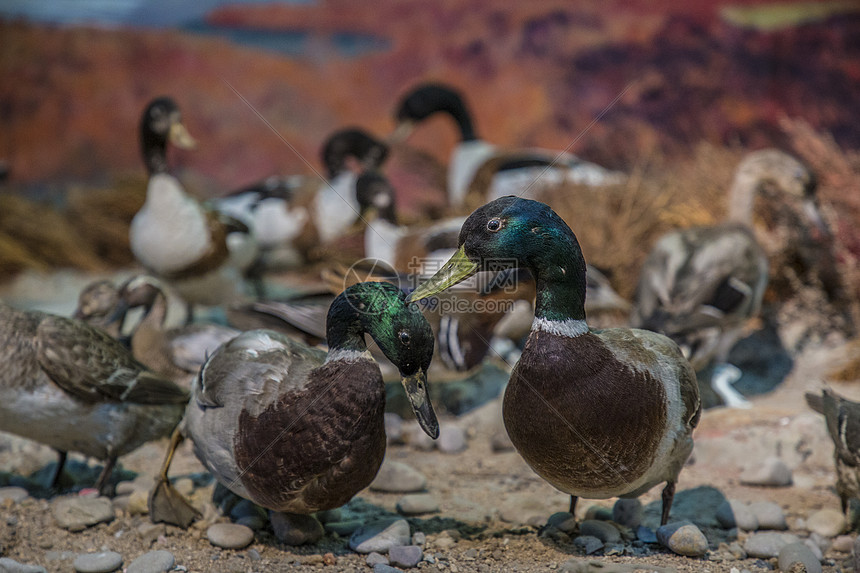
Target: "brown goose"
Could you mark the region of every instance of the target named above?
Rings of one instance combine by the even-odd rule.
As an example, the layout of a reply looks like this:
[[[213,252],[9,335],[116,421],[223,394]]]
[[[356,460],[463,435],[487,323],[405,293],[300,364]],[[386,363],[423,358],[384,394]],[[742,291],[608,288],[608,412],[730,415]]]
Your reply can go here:
[[[118,457],[135,449],[146,442],[169,435],[181,418],[189,394],[170,381],[155,374],[134,359],[128,350],[106,333],[80,321],[36,311],[21,311],[0,303],[0,361],[4,366],[0,372],[0,429],[47,445],[59,451],[61,463],[54,481],[55,486],[67,451],[74,451],[106,461],[96,486],[105,493],[112,469]]]

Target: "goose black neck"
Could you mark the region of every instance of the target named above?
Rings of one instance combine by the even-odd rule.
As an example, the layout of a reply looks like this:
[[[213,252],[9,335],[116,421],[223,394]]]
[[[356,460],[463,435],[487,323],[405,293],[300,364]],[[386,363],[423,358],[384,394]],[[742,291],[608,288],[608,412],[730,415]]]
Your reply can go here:
[[[162,135],[156,134],[144,124],[141,130],[141,142],[143,157],[148,173],[151,175],[158,173],[166,173],[168,169],[166,153],[167,143],[166,138]]]

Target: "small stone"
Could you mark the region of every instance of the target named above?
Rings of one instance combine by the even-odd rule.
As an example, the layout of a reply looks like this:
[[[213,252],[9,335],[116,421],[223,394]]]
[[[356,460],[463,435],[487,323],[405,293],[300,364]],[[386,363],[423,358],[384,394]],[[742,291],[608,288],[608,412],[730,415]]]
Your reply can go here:
[[[577,524],[574,515],[568,512],[557,512],[550,516],[547,522],[547,526],[554,527],[567,534],[571,534],[576,531]]]
[[[226,549],[241,549],[246,547],[252,543],[254,538],[254,534],[253,530],[246,526],[233,523],[218,523],[211,525],[206,532],[207,539],[214,545]]]
[[[389,565],[389,560],[386,556],[376,552],[370,552],[366,558],[366,562],[368,566],[373,567],[377,564],[382,564]]]
[[[412,535],[412,544],[419,546],[424,546],[426,542],[426,536],[424,532],[418,531]]]
[[[334,508],[334,509],[318,511],[314,515],[318,521],[325,525],[326,524],[332,522],[337,522],[343,520],[343,511],[339,508]]]
[[[416,566],[423,558],[423,552],[420,547],[413,545],[407,545],[403,546],[394,546],[389,549],[388,557],[391,565],[406,568],[411,568]]]
[[[187,497],[192,495],[194,490],[194,483],[192,479],[186,477],[182,477],[184,478],[177,479],[173,485],[176,491],[182,495]]]
[[[653,530],[647,527],[640,525],[636,530],[637,539],[645,543],[657,543],[658,541],[656,534]]]
[[[440,509],[434,496],[429,493],[420,493],[418,494],[409,494],[402,497],[397,503],[397,510],[402,514],[410,516],[436,512]]]
[[[335,533],[342,537],[348,536],[350,535],[364,524],[363,520],[357,519],[350,520],[325,523],[325,531]]]
[[[403,443],[403,419],[398,414],[386,412],[384,415],[384,425],[388,443],[393,444]]]
[[[109,573],[114,571],[122,565],[123,561],[122,556],[118,553],[110,551],[94,553],[79,555],[74,561],[73,566],[78,573]]]
[[[715,517],[720,526],[726,529],[730,529],[736,527],[745,531],[756,531],[759,527],[758,519],[748,504],[739,500],[731,499],[723,502],[716,510]]]
[[[148,492],[138,489],[129,494],[128,504],[126,510],[131,515],[147,515],[149,511],[148,504]]]
[[[831,538],[841,534],[845,527],[845,522],[844,515],[839,511],[834,509],[827,508],[814,512],[809,516],[806,523],[808,530],[824,537]]]
[[[253,548],[247,552],[247,554],[248,558],[252,561],[258,561],[262,560],[262,557],[257,549]]]
[[[612,521],[612,509],[598,505],[592,505],[587,509],[585,516],[585,520],[589,520]]]
[[[441,427],[439,436],[436,442],[438,449],[444,453],[454,454],[464,451],[467,447],[467,443],[465,431],[461,427],[450,425]]]
[[[610,523],[604,521],[594,520],[585,520],[580,525],[580,534],[584,536],[592,536],[598,538],[605,544],[613,544],[621,541],[620,531]]]
[[[174,568],[175,560],[173,554],[168,551],[162,550],[158,550],[143,554],[132,562],[126,570],[126,573],[164,573]]]
[[[658,528],[656,534],[660,543],[675,553],[681,555],[691,557],[699,557],[705,555],[708,550],[708,543],[706,538],[700,529],[695,525],[687,521],[681,521],[667,524]]]
[[[637,499],[622,499],[617,499],[612,511],[613,521],[620,524],[635,530],[641,524],[643,513],[642,503]]]
[[[386,459],[382,465],[376,477],[370,485],[370,489],[377,491],[399,493],[409,493],[423,491],[427,483],[425,476],[410,466],[402,462],[392,461]]]
[[[749,535],[744,543],[744,549],[749,557],[768,559],[770,558],[777,557],[781,549],[788,544],[799,542],[799,539],[793,534],[777,532],[762,532]]]
[[[55,500],[52,504],[52,512],[58,526],[71,531],[81,531],[88,527],[98,523],[111,521],[115,517],[112,502],[107,498],[66,497]]]
[[[337,559],[333,553],[329,552],[323,555],[323,564],[327,566],[337,565]]]
[[[581,550],[587,555],[590,555],[598,551],[604,547],[604,543],[596,537],[589,535],[582,535],[577,537],[573,541],[574,545]]]
[[[516,450],[510,438],[505,430],[498,430],[491,438],[490,443],[492,451],[496,453],[511,452]]]
[[[433,547],[442,550],[450,549],[452,547],[456,544],[456,540],[450,537],[446,536],[440,536],[433,541]]]
[[[380,564],[373,565],[373,573],[403,573],[401,569],[385,564]]]
[[[403,430],[403,439],[411,448],[421,451],[430,451],[436,448],[436,441],[424,432],[416,420],[408,423],[404,423]]]
[[[785,572],[792,570],[796,563],[802,563],[805,568],[806,573],[822,573],[822,568],[819,560],[811,550],[804,543],[792,543],[782,547],[778,555],[778,564],[780,571]]]
[[[117,496],[124,495],[130,495],[136,488],[136,481],[122,481],[116,484],[115,493]]]
[[[812,551],[818,561],[822,562],[824,558],[824,554],[821,548],[812,537],[802,540],[802,542]]]
[[[268,521],[266,510],[250,501],[244,499],[240,501],[231,509],[230,516],[233,522],[242,525],[246,526],[256,531],[264,529]]]
[[[349,548],[359,553],[369,553],[374,551],[380,553],[387,553],[391,547],[410,544],[410,531],[408,522],[403,519],[390,520],[384,519],[362,526],[353,533],[349,540]]]
[[[324,530],[322,525],[315,517],[308,515],[292,514],[272,511],[270,514],[270,521],[276,538],[280,541],[288,545],[294,545],[313,544],[320,540],[324,534]]]
[[[750,467],[741,474],[740,481],[742,484],[749,485],[770,486],[774,487],[789,486],[792,482],[792,473],[790,469],[780,458],[771,457],[764,460],[761,464]]]
[[[0,487],[0,504],[3,504],[7,500],[11,500],[12,503],[18,503],[26,499],[29,495],[27,490],[21,487],[13,486],[9,486],[7,487]]]
[[[166,527],[164,523],[156,524],[147,521],[138,526],[135,530],[138,536],[146,545],[150,545],[158,539],[158,537],[166,533]]]
[[[832,540],[831,549],[843,553],[850,553],[852,550],[854,544],[854,540],[851,536],[847,535],[839,535]]]
[[[34,565],[23,564],[13,560],[10,558],[2,557],[0,560],[0,572],[5,573],[47,573],[46,569],[40,566]]]
[[[782,509],[778,504],[768,501],[760,501],[749,504],[749,509],[757,518],[759,529],[764,530],[787,530],[788,526],[785,515]]]

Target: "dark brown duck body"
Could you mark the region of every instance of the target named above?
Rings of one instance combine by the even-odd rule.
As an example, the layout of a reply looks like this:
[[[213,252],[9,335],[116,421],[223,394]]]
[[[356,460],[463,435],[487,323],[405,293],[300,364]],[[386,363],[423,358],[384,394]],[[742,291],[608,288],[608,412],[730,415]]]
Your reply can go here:
[[[514,369],[504,399],[504,419],[506,428],[515,446],[536,472],[563,491],[579,496],[609,497],[628,493],[650,469],[666,430],[666,393],[662,383],[646,370],[636,370],[618,360],[600,338],[590,333],[570,338],[539,330],[531,333],[520,361]]]
[[[383,460],[386,448],[384,421],[385,388],[378,366],[371,360],[353,363],[331,362],[312,370],[309,382],[301,391],[284,395],[256,416],[244,409],[240,414],[237,434],[233,446],[242,484],[254,502],[271,509],[301,513],[307,513],[340,507],[373,480]],[[273,432],[282,427],[282,435]],[[331,391],[336,384],[338,392]]]

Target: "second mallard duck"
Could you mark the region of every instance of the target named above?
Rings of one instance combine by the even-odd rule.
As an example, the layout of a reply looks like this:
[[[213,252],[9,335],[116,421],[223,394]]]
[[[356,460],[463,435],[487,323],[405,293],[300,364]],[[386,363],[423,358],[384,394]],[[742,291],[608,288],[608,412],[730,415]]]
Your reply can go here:
[[[536,279],[537,291],[534,322],[522,355],[513,370],[504,396],[503,419],[513,444],[530,466],[553,486],[571,495],[571,514],[578,498],[636,497],[664,481],[661,523],[667,523],[678,476],[693,447],[692,433],[699,420],[701,408],[695,374],[675,343],[666,337],[649,331],[621,328],[593,331],[587,326],[584,307],[586,276],[585,261],[574,233],[554,211],[543,203],[510,196],[491,201],[471,214],[460,231],[458,252],[431,279],[419,286],[409,299],[414,301],[434,295],[500,260],[529,269]]]
[[[426,374],[433,354],[433,333],[416,305],[406,305],[404,293],[388,283],[358,283],[337,297],[330,306],[327,323],[328,353],[307,347],[279,333],[265,330],[247,331],[221,347],[202,367],[192,389],[192,396],[184,421],[184,433],[193,439],[195,454],[223,485],[237,494],[273,511],[303,514],[340,507],[373,480],[382,462],[386,447],[384,424],[385,390],[379,367],[367,350],[364,335],[369,334],[400,371],[406,392],[423,431],[435,439],[438,435],[438,423],[429,398]],[[167,484],[166,473],[172,451],[167,458],[160,483],[151,495],[151,518],[187,526],[192,514]]]

